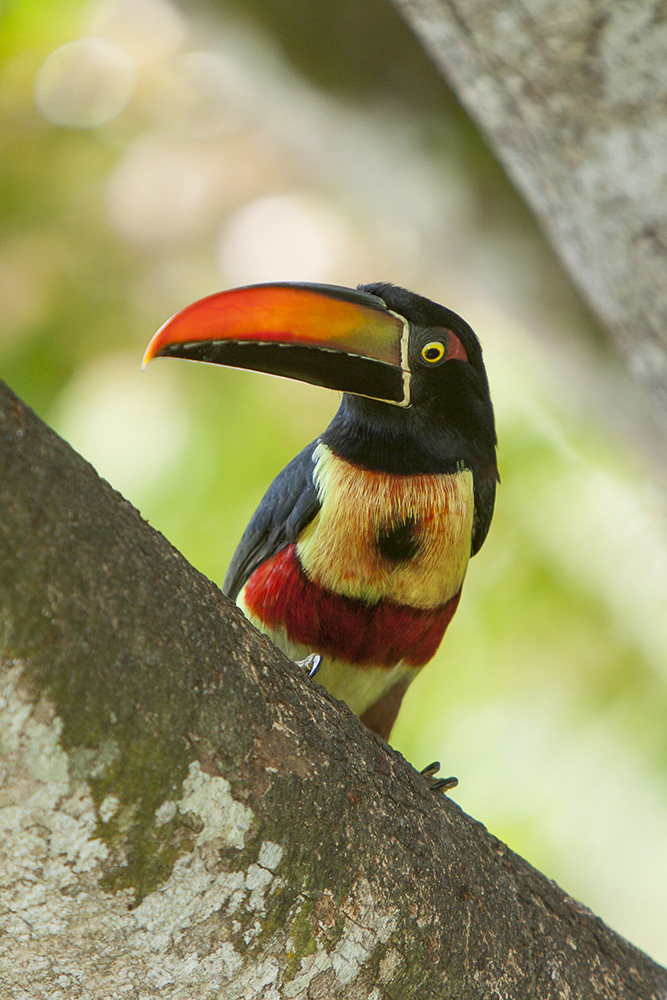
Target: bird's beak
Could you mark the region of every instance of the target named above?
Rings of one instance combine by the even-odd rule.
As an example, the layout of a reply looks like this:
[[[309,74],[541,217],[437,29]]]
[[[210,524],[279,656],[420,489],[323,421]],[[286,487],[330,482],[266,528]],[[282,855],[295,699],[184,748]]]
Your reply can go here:
[[[175,357],[264,372],[405,406],[409,405],[408,321],[390,310],[379,297],[363,292],[331,285],[276,283],[244,287],[214,294],[189,305],[165,323],[149,343],[143,361],[144,366],[155,357]]]

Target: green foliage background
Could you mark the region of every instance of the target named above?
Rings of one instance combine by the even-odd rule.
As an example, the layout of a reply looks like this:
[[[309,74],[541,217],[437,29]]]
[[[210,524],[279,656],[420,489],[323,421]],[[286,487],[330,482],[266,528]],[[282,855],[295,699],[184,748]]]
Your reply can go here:
[[[634,392],[488,151],[408,31],[385,0],[327,5],[299,0],[173,6],[165,0],[41,2],[5,4],[0,30],[0,376],[63,434],[201,570],[219,582],[246,521],[274,474],[324,426],[338,403],[329,392],[249,374],[162,361],[140,373],[141,355],[152,333],[169,315],[194,298],[228,285],[275,278],[353,283],[386,278],[432,296],[464,314],[482,338],[498,414],[502,481],[492,533],[470,569],[462,604],[437,657],[412,686],[392,741],[419,768],[437,756],[462,782],[453,797],[503,839],[655,957],[667,962],[667,656],[667,542],[664,502],[632,433],[639,410]],[[71,61],[57,62],[63,46],[94,40],[107,48],[74,49]]]

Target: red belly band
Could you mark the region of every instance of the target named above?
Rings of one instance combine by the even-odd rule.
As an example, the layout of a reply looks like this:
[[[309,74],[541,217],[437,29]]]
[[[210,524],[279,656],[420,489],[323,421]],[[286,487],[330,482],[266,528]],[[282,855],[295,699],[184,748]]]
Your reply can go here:
[[[285,629],[289,639],[320,653],[358,664],[392,667],[402,660],[413,667],[422,666],[433,657],[458,606],[460,591],[446,603],[435,608],[419,609],[385,600],[375,604],[368,604],[360,600],[337,595],[310,581],[302,570],[294,545],[290,545],[260,566],[251,576],[244,590],[244,601],[249,611],[269,629]]]

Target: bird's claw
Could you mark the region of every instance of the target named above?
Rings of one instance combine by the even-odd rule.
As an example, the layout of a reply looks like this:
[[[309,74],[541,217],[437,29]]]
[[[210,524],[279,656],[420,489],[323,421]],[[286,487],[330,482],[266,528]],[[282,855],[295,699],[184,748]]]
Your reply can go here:
[[[309,678],[314,677],[320,667],[322,660],[322,656],[316,653],[312,653],[303,659],[295,662],[296,666],[306,671]]]
[[[419,772],[425,777],[428,783],[430,791],[446,793],[458,786],[459,782],[456,777],[438,778],[434,777],[440,768],[440,761],[434,761]]]

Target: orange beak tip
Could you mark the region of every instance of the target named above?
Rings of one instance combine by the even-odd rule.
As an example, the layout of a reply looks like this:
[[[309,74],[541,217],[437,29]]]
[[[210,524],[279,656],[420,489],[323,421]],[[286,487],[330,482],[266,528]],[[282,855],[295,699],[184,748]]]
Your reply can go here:
[[[158,354],[165,340],[164,332],[166,327],[170,325],[172,320],[170,319],[161,326],[151,339],[144,354],[141,367],[143,372],[147,366]]]
[[[153,360],[156,355],[155,349],[153,345],[153,340],[151,340],[143,356],[141,364],[141,370],[144,371],[149,363],[149,362]]]

